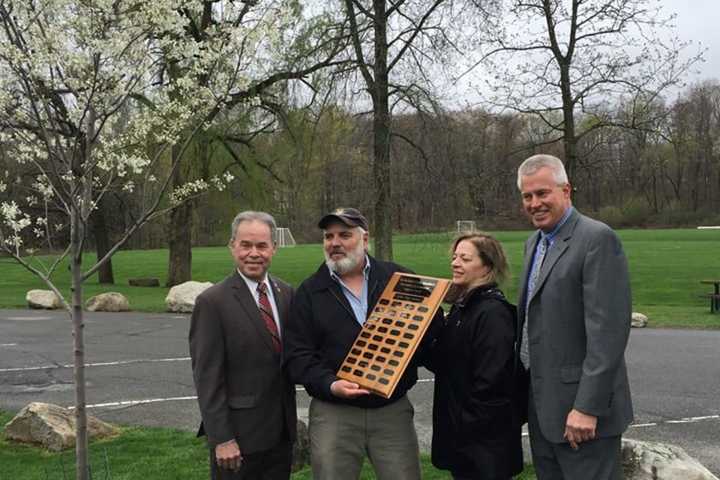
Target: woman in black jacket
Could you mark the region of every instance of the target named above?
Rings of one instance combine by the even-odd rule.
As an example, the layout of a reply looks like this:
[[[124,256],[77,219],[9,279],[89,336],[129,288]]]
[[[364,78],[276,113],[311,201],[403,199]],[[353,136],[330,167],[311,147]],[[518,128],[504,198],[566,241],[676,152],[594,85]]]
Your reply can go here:
[[[488,234],[470,233],[460,237],[454,242],[452,258],[453,285],[447,299],[453,305],[441,331],[437,335],[430,353],[429,368],[435,372],[433,419],[432,462],[437,468],[451,470],[454,479],[491,480],[507,480],[522,471],[521,425],[514,398],[516,371],[514,348],[515,336],[515,308],[506,299],[497,286],[508,274],[508,265],[500,243]]]

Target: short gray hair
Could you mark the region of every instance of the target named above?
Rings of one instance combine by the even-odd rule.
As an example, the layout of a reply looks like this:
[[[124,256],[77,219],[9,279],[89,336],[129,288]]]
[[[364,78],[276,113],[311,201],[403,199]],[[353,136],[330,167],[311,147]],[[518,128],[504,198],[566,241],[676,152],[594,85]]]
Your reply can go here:
[[[552,171],[555,182],[559,185],[564,185],[569,183],[567,173],[561,160],[553,155],[543,154],[537,154],[528,158],[519,166],[517,174],[517,185],[519,190],[522,190],[522,177],[535,174],[540,168],[547,167]]]
[[[267,225],[270,230],[272,242],[276,243],[276,234],[277,228],[275,220],[272,215],[265,212],[257,211],[244,211],[237,214],[233,220],[231,226],[231,233],[230,242],[232,243],[235,239],[238,226],[243,222],[258,221]]]

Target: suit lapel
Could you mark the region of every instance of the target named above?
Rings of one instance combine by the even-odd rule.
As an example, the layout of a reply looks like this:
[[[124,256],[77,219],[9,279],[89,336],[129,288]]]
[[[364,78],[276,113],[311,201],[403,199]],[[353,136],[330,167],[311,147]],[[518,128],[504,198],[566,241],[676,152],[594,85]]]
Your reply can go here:
[[[279,318],[276,320],[280,323],[282,329],[282,320],[287,318],[287,304],[285,296],[285,292],[281,289],[279,284],[277,282],[272,276],[268,275],[270,283],[278,313]],[[281,335],[284,332],[280,331]]]
[[[255,328],[259,336],[270,349],[274,350],[271,335],[264,323],[261,317],[259,309],[256,302],[242,277],[236,272],[234,276],[234,281],[232,285],[234,296],[244,310],[249,321]]]

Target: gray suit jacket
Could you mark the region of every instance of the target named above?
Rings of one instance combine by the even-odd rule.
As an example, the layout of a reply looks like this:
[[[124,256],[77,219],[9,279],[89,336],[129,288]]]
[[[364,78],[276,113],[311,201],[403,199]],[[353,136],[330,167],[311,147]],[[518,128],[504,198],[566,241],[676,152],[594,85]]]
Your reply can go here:
[[[206,434],[211,446],[236,438],[242,453],[251,453],[272,448],[285,438],[294,439],[296,426],[295,389],[282,372],[280,354],[274,350],[270,334],[262,319],[256,302],[242,277],[236,271],[223,281],[209,288],[197,297],[191,320],[189,339],[193,373],[202,419],[199,435]],[[273,277],[269,278],[280,318],[281,330],[286,322],[293,288]]]
[[[528,334],[530,354],[530,382],[541,429],[545,438],[556,443],[564,442],[563,437],[567,415],[572,408],[598,417],[597,432],[599,437],[620,435],[634,418],[624,356],[630,330],[631,298],[627,262],[619,239],[608,226],[574,211],[558,232],[543,262],[536,287],[529,304]],[[519,335],[525,320],[525,295],[531,259],[540,235],[537,231],[527,240],[518,308]]]

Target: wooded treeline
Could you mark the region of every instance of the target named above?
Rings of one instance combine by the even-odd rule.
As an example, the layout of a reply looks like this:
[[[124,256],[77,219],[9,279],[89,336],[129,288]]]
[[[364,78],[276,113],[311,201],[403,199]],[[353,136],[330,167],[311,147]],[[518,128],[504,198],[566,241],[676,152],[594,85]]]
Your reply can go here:
[[[605,128],[584,136],[578,144],[578,164],[572,179],[576,206],[615,227],[694,226],[704,224],[720,225],[720,82],[710,81],[688,87],[672,102],[657,104],[642,129]],[[537,146],[552,137],[534,117],[520,114],[493,114],[476,108],[472,110],[396,115],[391,126],[396,134],[391,142],[393,194],[392,225],[396,232],[442,231],[455,229],[455,220],[475,220],[479,228],[491,229],[529,228],[521,211],[515,173],[518,164],[533,153],[546,152],[563,157],[563,142]],[[225,150],[210,146],[210,162],[189,161],[188,165],[200,165],[217,174],[239,160],[243,174],[227,190],[210,194],[198,200],[190,227],[193,246],[225,244],[229,237],[229,222],[240,209],[262,209],[273,213],[281,226],[288,226],[298,241],[317,241],[320,236],[315,224],[322,214],[338,206],[355,206],[371,215],[375,198],[371,177],[372,121],[366,116],[358,115],[334,105],[289,110],[273,130],[256,136],[252,144],[236,151],[237,159],[231,159]],[[93,237],[89,239],[90,247],[106,228],[108,236],[118,235],[132,222],[136,208],[133,194],[120,191],[106,198]],[[170,218],[162,218],[147,226],[129,241],[127,248],[165,248]],[[629,107],[621,104],[613,107],[621,112]]]
[[[692,85],[677,94],[684,75],[703,53],[687,54],[687,45],[663,41],[655,35],[668,30],[670,17],[646,0],[570,2],[554,0],[501,1],[449,0],[387,2],[383,0],[347,0],[327,2],[234,2],[195,0],[196,10],[167,6],[181,26],[174,34],[186,44],[185,52],[213,52],[216,27],[238,28],[246,18],[281,18],[267,49],[235,51],[238,59],[233,66],[178,81],[202,55],[178,61],[171,52],[158,53],[157,80],[125,102],[117,125],[120,132],[151,107],[149,97],[176,83],[182,88],[169,99],[179,103],[199,92],[217,101],[217,106],[199,115],[194,127],[177,135],[189,148],[176,144],[161,153],[149,142],[138,142],[133,148],[161,159],[152,177],[170,177],[172,192],[231,174],[237,179],[225,189],[175,205],[170,198],[160,206],[170,211],[133,234],[122,248],[169,248],[167,285],[190,280],[192,246],[224,244],[229,237],[229,222],[238,210],[267,209],[302,242],[320,239],[315,223],[323,213],[339,206],[357,206],[369,217],[379,257],[392,258],[391,233],[454,230],[456,220],[474,220],[482,229],[527,228],[516,187],[515,169],[523,159],[536,152],[554,153],[568,163],[576,206],[616,227],[719,224],[720,198],[720,86],[716,80]],[[61,213],[36,200],[37,169],[16,159],[27,156],[17,141],[0,139],[0,201],[12,201],[53,225],[44,250],[68,245],[69,231]],[[142,195],[129,184],[110,185],[92,210],[83,247],[103,254],[140,219],[146,198],[162,185],[145,182]],[[488,83],[475,91],[480,106],[464,108],[457,90],[440,95],[436,83],[453,82],[471,71],[485,77]],[[1,123],[11,131],[43,131],[20,120]],[[54,165],[54,156],[42,154],[34,165]],[[101,270],[101,281],[112,282],[110,264]],[[222,34],[219,40],[243,42],[240,35]],[[17,106],[9,100],[3,114],[11,117]],[[33,233],[26,229],[24,246],[33,245]],[[258,78],[237,81],[238,71]],[[251,30],[247,41],[258,40]]]

